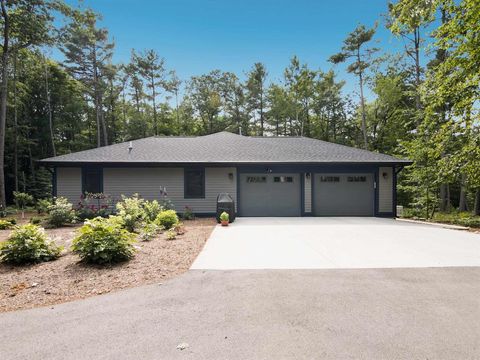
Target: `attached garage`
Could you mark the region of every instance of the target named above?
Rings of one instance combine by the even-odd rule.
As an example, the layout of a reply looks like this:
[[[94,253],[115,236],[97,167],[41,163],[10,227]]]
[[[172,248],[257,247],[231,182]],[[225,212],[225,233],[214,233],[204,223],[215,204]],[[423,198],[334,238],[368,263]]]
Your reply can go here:
[[[375,202],[374,173],[353,173],[349,174],[337,173],[315,173],[313,181],[313,215],[318,216],[374,216]]]
[[[240,195],[239,204],[241,216],[301,216],[301,198],[302,196],[301,191],[300,174],[293,173],[281,174],[275,174],[265,173],[261,174],[255,173],[240,174],[239,180],[240,182]]]

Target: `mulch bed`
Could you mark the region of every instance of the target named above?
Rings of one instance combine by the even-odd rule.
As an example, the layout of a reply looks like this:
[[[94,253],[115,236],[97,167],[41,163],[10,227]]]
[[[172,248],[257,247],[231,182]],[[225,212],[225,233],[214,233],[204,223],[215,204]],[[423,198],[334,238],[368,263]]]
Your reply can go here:
[[[136,244],[138,248],[136,255],[132,260],[117,265],[99,266],[88,265],[79,261],[79,257],[70,251],[70,246],[78,226],[67,227],[46,230],[47,234],[58,244],[64,246],[65,250],[60,258],[54,261],[31,265],[21,266],[13,266],[5,264],[0,264],[0,312],[10,311],[57,304],[126,288],[163,281],[187,271],[207,240],[216,224],[215,219],[205,218],[189,221],[184,221],[186,232],[173,240],[166,240],[165,234],[161,234],[151,241],[145,242],[140,241]],[[0,234],[0,241],[7,240],[11,230],[2,230]]]

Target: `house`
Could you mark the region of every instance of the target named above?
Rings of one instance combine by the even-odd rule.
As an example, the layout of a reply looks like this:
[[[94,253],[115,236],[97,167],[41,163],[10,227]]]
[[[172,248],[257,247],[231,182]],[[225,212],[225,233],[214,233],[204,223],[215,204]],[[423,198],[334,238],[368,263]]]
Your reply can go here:
[[[150,137],[45,159],[39,162],[44,165],[53,168],[53,191],[55,196],[65,196],[75,205],[83,192],[103,192],[118,200],[123,195],[138,193],[146,199],[161,199],[162,189],[166,189],[169,198],[181,213],[188,205],[197,214],[213,214],[216,209],[216,198],[219,193],[227,192],[236,200],[238,216],[379,216],[392,217],[396,215],[396,176],[399,170],[411,162],[387,155],[304,137],[248,137],[225,132],[193,137]]]

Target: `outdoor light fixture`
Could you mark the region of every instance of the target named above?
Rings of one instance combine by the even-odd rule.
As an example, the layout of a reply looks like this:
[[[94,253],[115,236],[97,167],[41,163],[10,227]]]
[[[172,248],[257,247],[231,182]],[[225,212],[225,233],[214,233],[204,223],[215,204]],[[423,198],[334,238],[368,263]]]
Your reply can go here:
[[[305,175],[307,180],[308,179],[309,180],[311,176],[311,174],[309,173],[306,173]]]
[[[383,172],[382,175],[384,179],[387,179],[388,175],[388,173],[387,172]]]
[[[234,176],[233,173],[230,172],[228,175],[228,178],[231,180],[233,180]]]

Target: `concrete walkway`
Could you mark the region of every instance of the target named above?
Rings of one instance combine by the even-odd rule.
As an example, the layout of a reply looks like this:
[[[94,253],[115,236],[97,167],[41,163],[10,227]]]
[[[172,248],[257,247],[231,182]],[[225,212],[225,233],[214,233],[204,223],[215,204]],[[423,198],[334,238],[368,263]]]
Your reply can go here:
[[[239,218],[227,228],[218,226],[214,230],[204,249],[190,268],[195,269],[340,269],[363,268],[408,268],[480,266],[480,235],[464,231],[446,229],[436,226],[403,222],[391,219],[371,218],[326,218],[305,217],[301,218]]]

